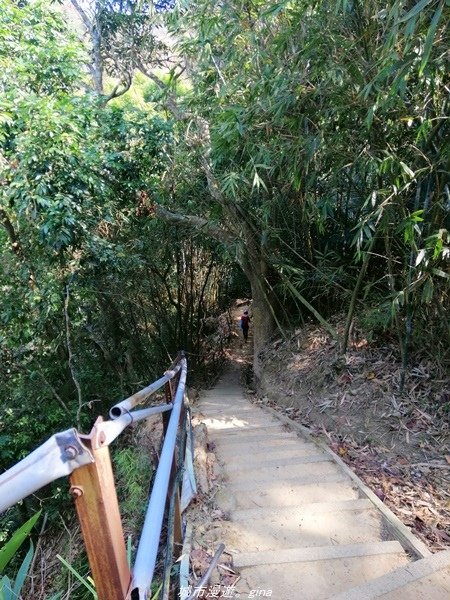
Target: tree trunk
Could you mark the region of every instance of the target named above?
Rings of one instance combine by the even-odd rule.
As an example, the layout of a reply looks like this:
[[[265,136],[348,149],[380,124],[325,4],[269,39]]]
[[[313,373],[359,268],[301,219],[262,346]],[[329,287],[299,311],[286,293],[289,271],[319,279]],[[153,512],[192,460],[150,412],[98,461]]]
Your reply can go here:
[[[92,60],[91,71],[95,90],[97,94],[101,95],[104,93],[103,70],[103,60],[101,52],[101,40],[100,25],[97,20],[92,29]]]
[[[253,365],[255,377],[259,378],[260,372],[259,355],[265,344],[270,338],[275,330],[276,321],[275,316],[275,296],[272,290],[270,282],[273,279],[270,264],[265,257],[267,240],[266,232],[258,233],[256,228],[243,219],[239,220],[239,216],[233,212],[235,207],[224,201],[223,206],[232,221],[240,223],[241,236],[229,229],[219,227],[202,217],[181,214],[170,211],[155,203],[155,214],[167,222],[183,225],[202,232],[222,243],[237,253],[237,261],[249,280],[252,292],[253,304],[253,323],[254,355]],[[180,270],[177,265],[178,279],[180,279]],[[209,177],[213,179],[212,171],[208,171]]]
[[[246,254],[239,262],[250,283],[252,293],[253,341],[254,345],[253,358],[253,369],[256,380],[259,380],[261,373],[260,354],[268,340],[271,338],[276,328],[273,292],[270,287],[268,277],[270,268],[267,262],[262,255],[262,251],[250,242],[245,248],[251,248],[251,258]]]

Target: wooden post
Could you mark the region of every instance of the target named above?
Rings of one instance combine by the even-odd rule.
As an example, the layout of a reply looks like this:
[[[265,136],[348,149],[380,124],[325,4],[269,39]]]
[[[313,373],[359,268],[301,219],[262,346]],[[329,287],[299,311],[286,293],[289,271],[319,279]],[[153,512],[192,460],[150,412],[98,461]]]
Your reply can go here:
[[[174,557],[176,561],[181,555],[183,543],[182,522],[181,509],[180,492],[178,488],[176,492],[175,502],[174,525]]]
[[[92,574],[99,600],[126,600],[131,580],[131,575],[127,560],[123,531],[111,463],[109,450],[107,446],[101,446],[102,434],[97,436],[95,425],[91,437],[91,449],[95,462],[75,470],[70,476],[71,487],[70,492],[74,499]]]
[[[174,398],[172,385],[170,380],[165,385],[165,398],[167,404],[172,403]],[[171,410],[166,412],[162,413],[163,433],[162,441],[164,441],[171,414]]]

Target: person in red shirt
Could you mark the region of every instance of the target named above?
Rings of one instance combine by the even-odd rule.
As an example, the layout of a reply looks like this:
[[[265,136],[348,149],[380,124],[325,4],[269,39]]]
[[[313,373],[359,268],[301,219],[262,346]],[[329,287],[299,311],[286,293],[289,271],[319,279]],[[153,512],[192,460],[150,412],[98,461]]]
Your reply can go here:
[[[246,309],[240,319],[240,326],[242,330],[245,342],[247,342],[248,336],[250,317],[248,312]]]

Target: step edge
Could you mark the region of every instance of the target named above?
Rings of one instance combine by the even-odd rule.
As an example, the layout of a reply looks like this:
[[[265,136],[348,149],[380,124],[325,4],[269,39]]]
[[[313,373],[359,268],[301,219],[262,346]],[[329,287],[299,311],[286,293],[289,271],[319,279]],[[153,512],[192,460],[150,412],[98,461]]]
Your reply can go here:
[[[446,550],[418,560],[407,565],[398,568],[382,576],[349,589],[336,595],[332,596],[326,600],[374,600],[386,594],[397,591],[406,586],[438,572],[450,566],[450,550]]]
[[[351,480],[344,474],[336,473],[338,474],[331,474],[320,476],[310,476],[300,477],[296,476],[289,478],[278,479],[274,482],[280,485],[284,484],[291,485],[315,485],[323,483],[335,483],[346,482],[351,485]],[[257,482],[248,482],[247,485],[241,485],[247,482],[235,482],[235,483],[227,481],[226,484],[232,491],[245,491],[253,488],[257,485],[264,483],[265,480]],[[273,479],[269,479],[266,481],[274,483]]]
[[[359,498],[352,500],[344,500],[332,502],[323,502],[296,504],[288,506],[260,508],[238,509],[230,511],[231,518],[231,522],[238,522],[244,520],[256,520],[260,518],[264,518],[264,515],[273,513],[273,511],[290,513],[296,509],[302,514],[313,514],[325,512],[339,512],[371,510],[375,510],[372,503],[367,499]]]
[[[307,428],[300,424],[285,416],[280,414],[274,409],[264,404],[264,410],[276,418],[282,423],[295,430],[302,436],[304,440],[312,442],[329,454],[346,475],[357,485],[363,495],[367,497],[380,511],[383,515],[386,521],[386,525],[408,551],[418,558],[423,558],[433,555],[424,543],[411,532],[407,527],[375,494],[344,462],[339,456],[332,451],[325,442],[315,439]]]
[[[325,454],[316,454],[312,455],[299,456],[283,459],[269,459],[268,462],[264,462],[249,464],[247,466],[233,465],[231,469],[225,464],[224,469],[225,473],[232,473],[234,474],[242,472],[252,471],[256,469],[269,469],[281,467],[298,466],[309,464],[314,464],[322,462],[333,462],[330,457]]]
[[[402,547],[398,540],[388,541],[372,542],[360,544],[349,544],[332,546],[306,547],[264,551],[260,552],[239,553],[233,554],[233,565],[238,568],[242,568],[267,564],[279,564],[316,562],[322,560],[341,560],[345,558],[357,558],[369,556],[397,554],[406,556]]]

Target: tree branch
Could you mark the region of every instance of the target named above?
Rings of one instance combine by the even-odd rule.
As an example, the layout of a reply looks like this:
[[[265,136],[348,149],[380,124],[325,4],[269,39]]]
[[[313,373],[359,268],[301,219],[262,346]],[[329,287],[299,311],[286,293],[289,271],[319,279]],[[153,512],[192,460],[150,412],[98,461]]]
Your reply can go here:
[[[123,95],[130,89],[132,82],[132,78],[130,74],[126,74],[126,80],[121,81],[114,87],[112,91],[103,101],[103,106],[113,99],[119,97]],[[119,89],[121,85],[123,85],[122,89]]]
[[[12,251],[18,256],[21,256],[20,242],[19,241],[15,230],[6,212],[3,208],[0,208],[0,221],[6,231],[11,244]]]
[[[180,225],[189,228],[194,229],[227,245],[230,246],[237,242],[237,237],[229,231],[214,224],[203,218],[192,215],[186,215],[170,211],[155,203],[154,208],[154,212],[156,216],[167,222]]]
[[[167,108],[173,115],[176,119],[180,119],[185,118],[185,116],[178,106],[175,100],[171,94],[169,89],[167,85],[156,75],[150,71],[148,71],[142,62],[138,62],[137,66],[141,73],[156,84],[159,88],[167,93],[166,104]]]
[[[88,30],[91,34],[93,29],[93,25],[87,14],[84,10],[80,5],[77,0],[70,0],[73,6],[79,15],[83,22],[87,30]]]
[[[77,391],[78,398],[77,421],[78,430],[80,427],[80,422],[81,410],[83,406],[82,397],[82,393],[80,384],[77,378],[73,359],[74,359],[71,345],[70,336],[70,325],[68,309],[69,307],[69,299],[70,281],[66,287],[66,291],[64,301],[65,332],[66,336],[66,342],[68,353],[68,361],[72,379]]]
[[[37,373],[45,384],[52,392],[54,396],[59,403],[66,412],[70,415],[71,414],[66,404],[62,398],[57,392],[55,388],[53,386],[47,379],[43,373],[38,369],[37,369],[36,373]],[[31,370],[27,369],[29,373],[33,373]]]
[[[167,109],[171,112],[175,119],[184,120],[190,116],[196,122],[198,134],[191,137],[192,142],[201,148],[200,164],[206,178],[209,192],[214,201],[215,201],[228,212],[231,223],[240,223],[246,230],[247,235],[259,236],[257,230],[252,224],[245,213],[239,205],[229,199],[223,194],[213,170],[210,158],[211,150],[211,141],[209,124],[207,120],[199,116],[193,117],[183,112],[177,104],[173,96],[171,96],[168,86],[155,74],[147,70],[142,63],[138,63],[139,70],[162,90],[167,91],[166,105]],[[226,243],[234,243],[238,239],[238,235],[234,235],[217,227],[215,233],[211,232],[210,236]],[[203,227],[209,222],[197,217],[188,217],[191,219],[198,219],[206,224],[199,227]],[[224,233],[229,239],[224,240]],[[192,221],[190,226],[195,227]],[[182,214],[177,216],[185,218]]]

